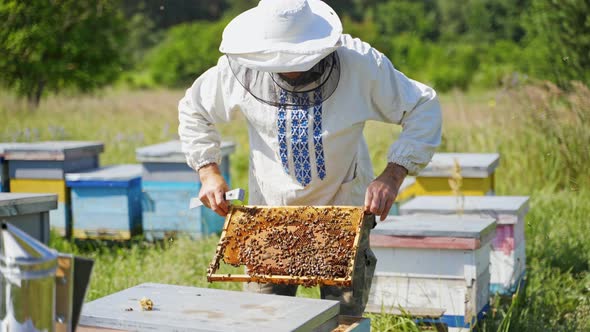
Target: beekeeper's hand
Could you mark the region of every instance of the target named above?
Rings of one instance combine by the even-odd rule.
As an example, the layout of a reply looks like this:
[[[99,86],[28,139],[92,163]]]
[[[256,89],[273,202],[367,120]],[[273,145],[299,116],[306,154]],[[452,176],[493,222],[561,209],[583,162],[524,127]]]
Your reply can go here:
[[[396,198],[399,189],[404,179],[408,173],[407,169],[402,166],[393,163],[389,163],[383,172],[375,180],[371,182],[367,189],[365,197],[365,211],[380,216],[381,221],[385,220]]]
[[[225,198],[225,193],[229,191],[229,187],[221,174],[221,172],[217,164],[213,163],[202,167],[198,171],[201,182],[201,188],[198,196],[203,204],[221,216],[226,216],[229,210],[229,205]]]

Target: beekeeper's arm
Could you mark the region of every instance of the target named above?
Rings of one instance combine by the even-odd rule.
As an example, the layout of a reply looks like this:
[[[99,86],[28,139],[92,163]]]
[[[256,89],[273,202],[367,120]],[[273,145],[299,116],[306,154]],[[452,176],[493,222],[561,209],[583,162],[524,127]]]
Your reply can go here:
[[[217,67],[213,67],[199,77],[189,89],[179,103],[179,127],[178,131],[182,145],[182,149],[186,156],[188,165],[198,172],[201,182],[199,197],[204,204],[220,215],[225,216],[230,208],[223,195],[230,189],[224,179],[218,166],[221,161],[221,137],[214,124],[231,120],[231,110],[226,107],[221,89],[221,83]]]
[[[375,110],[374,119],[386,122],[400,124],[403,128],[398,140],[391,145],[388,154],[388,165],[381,175],[370,184],[367,190],[365,200],[365,210],[380,216],[384,220],[396,198],[400,185],[407,174],[415,175],[429,163],[436,149],[440,145],[442,121],[440,105],[435,90],[423,84],[408,78],[402,73],[396,70],[388,58],[377,52],[373,54],[378,69],[372,88],[371,99]]]

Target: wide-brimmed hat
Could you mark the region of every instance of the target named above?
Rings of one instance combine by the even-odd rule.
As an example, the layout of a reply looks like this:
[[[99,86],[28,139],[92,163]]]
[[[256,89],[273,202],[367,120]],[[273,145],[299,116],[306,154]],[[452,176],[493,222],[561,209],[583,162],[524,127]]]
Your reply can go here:
[[[342,24],[334,10],[320,0],[261,0],[258,6],[246,11],[235,18],[227,25],[223,33],[220,51],[228,55],[230,59],[242,65],[256,70],[268,72],[296,72],[309,70],[323,58],[336,50],[340,45],[340,39],[342,32]]]

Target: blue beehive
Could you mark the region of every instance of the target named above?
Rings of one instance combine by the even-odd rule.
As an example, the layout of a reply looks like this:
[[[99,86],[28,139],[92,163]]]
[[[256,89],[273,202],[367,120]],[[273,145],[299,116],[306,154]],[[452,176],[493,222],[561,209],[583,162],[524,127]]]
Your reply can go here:
[[[70,196],[65,181],[65,174],[71,172],[79,172],[97,168],[99,164],[99,155],[104,149],[104,145],[99,142],[73,141],[46,141],[9,146],[5,150],[4,159],[8,161],[11,192],[26,193],[54,193],[58,195],[58,208],[50,212],[51,226],[57,233],[67,236],[71,234],[71,228],[70,219],[71,215],[70,202]]]
[[[177,140],[141,148],[136,151],[136,158],[142,162],[144,235],[150,239],[154,238],[159,239],[179,232],[186,233],[194,237],[220,232],[223,226],[224,219],[205,207],[189,210],[189,200],[199,194],[200,184],[198,174],[187,165],[185,157],[181,150],[181,142]],[[230,180],[229,167],[229,156],[235,149],[235,144],[224,141],[221,145],[222,154],[221,171],[229,185]]]
[[[141,165],[117,165],[81,173],[67,173],[66,178],[66,184],[71,190],[73,236],[79,238],[98,238],[122,240],[129,239],[133,236],[141,233],[142,225],[141,198]]]

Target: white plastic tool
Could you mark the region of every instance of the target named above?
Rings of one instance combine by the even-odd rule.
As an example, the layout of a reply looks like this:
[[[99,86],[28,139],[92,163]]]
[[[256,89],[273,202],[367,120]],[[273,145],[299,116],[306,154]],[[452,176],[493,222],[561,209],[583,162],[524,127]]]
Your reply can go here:
[[[225,195],[225,199],[228,201],[236,200],[243,201],[245,193],[244,189],[239,188],[226,192]],[[191,209],[199,207],[203,205],[203,202],[198,198],[191,198],[189,208]]]

